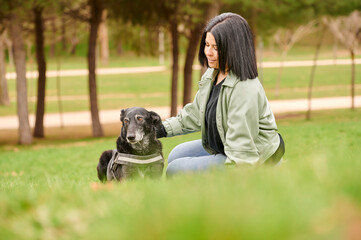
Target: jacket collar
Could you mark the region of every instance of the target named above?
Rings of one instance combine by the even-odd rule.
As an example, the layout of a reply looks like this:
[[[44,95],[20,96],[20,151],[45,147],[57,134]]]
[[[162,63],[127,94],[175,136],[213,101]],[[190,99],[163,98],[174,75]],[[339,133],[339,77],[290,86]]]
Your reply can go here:
[[[222,86],[232,87],[236,86],[235,85],[239,80],[231,71],[227,76]],[[212,81],[214,80],[217,75],[219,71],[218,69],[208,68],[206,72],[205,73],[205,79]]]

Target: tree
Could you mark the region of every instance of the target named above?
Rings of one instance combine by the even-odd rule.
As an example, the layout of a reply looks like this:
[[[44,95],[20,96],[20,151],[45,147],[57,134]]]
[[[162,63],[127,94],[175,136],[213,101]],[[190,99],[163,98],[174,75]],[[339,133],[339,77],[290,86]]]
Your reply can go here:
[[[6,66],[5,57],[5,27],[3,27],[2,31],[0,28],[0,105],[8,106],[10,103],[8,92],[7,82],[6,77],[6,73],[5,64]]]
[[[169,20],[170,24],[170,28],[172,43],[172,71],[171,92],[171,107],[170,116],[174,116],[177,114],[178,98],[178,82],[179,60],[179,41],[178,24],[177,13],[178,5],[178,1],[175,1],[175,3],[173,7],[167,8],[167,17]]]
[[[93,136],[98,137],[103,136],[103,132],[102,127],[100,123],[98,106],[97,95],[96,76],[95,72],[96,68],[96,46],[98,33],[98,29],[101,22],[102,14],[104,9],[103,0],[88,0],[88,5],[90,8],[90,29],[88,47],[88,61],[89,79],[88,77],[89,91],[90,103],[92,123]]]
[[[361,14],[357,11],[353,11],[349,16],[343,17],[339,17],[330,21],[329,26],[330,31],[335,35],[341,44],[342,44],[349,50],[352,63],[351,66],[351,109],[353,110],[355,107],[354,101],[355,95],[355,52],[358,46],[358,36],[361,30]]]
[[[317,61],[320,49],[321,49],[322,44],[327,27],[327,19],[324,17],[318,21],[318,27],[319,37],[316,45],[316,49],[313,61],[313,66],[312,66],[310,78],[308,90],[308,109],[306,115],[306,119],[309,120],[311,119],[312,96],[312,90],[314,81],[314,77],[317,65]]]
[[[44,138],[44,126],[45,104],[46,82],[46,69],[45,46],[45,37],[44,33],[46,20],[44,18],[44,12],[56,12],[60,5],[56,5],[53,1],[45,0],[33,0],[32,2],[33,22],[34,26],[35,44],[35,49],[38,72],[37,96],[36,113],[35,123],[33,137]],[[55,16],[51,16],[53,17],[47,18],[51,21],[52,31],[52,40],[50,49],[51,54],[54,54],[55,50],[55,43],[60,40],[56,35]]]
[[[1,9],[0,12],[0,18],[1,24],[6,23],[9,30],[11,42],[12,42],[12,49],[8,52],[13,52],[15,68],[17,77],[16,78],[17,106],[17,113],[19,125],[19,144],[32,144],[32,138],[28,115],[27,94],[26,69],[25,49],[24,48],[23,31],[22,27],[23,21],[23,16],[26,9],[20,1],[14,0],[0,0]]]
[[[134,24],[140,24],[149,28],[153,26],[159,27],[164,26],[169,30],[171,36],[172,48],[172,66],[171,89],[171,108],[170,115],[175,116],[177,112],[178,88],[179,53],[179,35],[178,28],[181,17],[180,8],[186,0],[166,0],[152,1],[134,0],[130,1],[124,0],[108,0],[107,8],[113,18],[121,18],[125,22],[131,21]]]
[[[107,66],[108,65],[109,57],[109,43],[108,36],[107,17],[107,10],[105,9],[102,14],[102,17],[101,22],[99,28],[99,35],[100,55],[100,60],[103,66]]]
[[[17,81],[16,85],[17,91],[17,111],[19,123],[19,144],[32,144],[32,138],[28,115],[27,94],[26,68],[26,61],[22,28],[22,22],[17,12],[18,10],[18,2],[12,1],[11,6],[10,20],[9,22],[11,39],[13,43],[14,60],[16,72],[17,78],[16,76]]]
[[[40,5],[36,5],[33,9],[34,17],[35,35],[35,39],[36,57],[38,69],[38,77],[37,94],[36,117],[34,131],[34,137],[44,138],[44,124],[45,102],[46,78],[46,66],[44,46],[44,26],[43,13],[44,7]]]
[[[330,16],[336,16],[348,14],[356,9],[361,9],[361,2],[359,1],[348,0],[342,1],[330,0],[328,1],[316,1],[312,4],[312,8],[315,16],[318,20],[318,24],[319,26],[318,30],[319,34],[319,38],[317,43],[316,48],[310,79],[308,91],[308,109],[306,115],[306,119],[310,120],[311,116],[312,96],[312,90],[314,79],[314,77],[317,65],[318,54],[322,44],[324,34],[329,27],[331,18]],[[333,49],[334,63],[336,59],[337,46],[338,40],[334,34],[334,44]]]
[[[183,106],[191,101],[192,93],[192,70],[193,64],[198,48],[201,31],[205,25],[206,21],[218,13],[220,5],[219,0],[215,1],[207,0],[200,1],[186,0],[163,0],[150,2],[150,1],[135,0],[133,1],[120,1],[114,0],[109,2],[109,9],[113,18],[122,18],[124,23],[130,21],[134,24],[139,24],[148,28],[165,29],[169,31],[171,38],[172,65],[171,90],[171,108],[170,115],[174,117],[177,113],[178,99],[178,81],[180,46],[180,41],[181,33],[185,33],[187,43],[185,62],[183,71],[184,77]],[[180,27],[185,30],[180,32]]]
[[[190,13],[188,13],[188,18],[185,25],[188,26],[189,34],[187,34],[188,45],[187,47],[184,68],[183,72],[184,74],[183,105],[183,106],[192,101],[192,83],[193,63],[198,50],[199,42],[201,36],[202,30],[205,26],[207,21],[218,14],[221,6],[219,1],[214,1],[210,2],[192,3],[185,9],[191,9]]]
[[[295,27],[310,21],[314,15],[312,7],[316,0],[300,0],[296,1],[290,0],[280,0],[275,3],[274,1],[264,0],[245,0],[241,1],[237,0],[223,0],[224,4],[222,8],[223,11],[229,11],[238,13],[247,20],[252,30],[254,36],[255,46],[257,46],[257,38],[261,36],[266,39],[274,34],[279,28],[288,29],[294,29]]]
[[[274,40],[279,46],[282,50],[282,56],[279,69],[278,76],[276,83],[275,93],[276,97],[279,97],[280,82],[281,82],[282,73],[284,62],[286,59],[288,52],[294,45],[299,40],[306,35],[314,31],[314,21],[311,21],[305,25],[298,26],[295,30],[291,29],[280,29],[276,32],[274,36]]]
[[[101,22],[102,14],[104,10],[105,2],[104,0],[87,0],[86,2],[82,1],[71,1],[64,0],[61,4],[64,10],[64,13],[70,16],[75,19],[78,19],[82,21],[88,22],[90,29],[88,40],[88,50],[87,54],[88,70],[88,78],[89,96],[90,106],[92,125],[92,132],[94,137],[98,137],[103,136],[103,132],[99,117],[99,111],[97,97],[96,72],[95,74],[96,66],[96,49],[98,33],[99,26]]]

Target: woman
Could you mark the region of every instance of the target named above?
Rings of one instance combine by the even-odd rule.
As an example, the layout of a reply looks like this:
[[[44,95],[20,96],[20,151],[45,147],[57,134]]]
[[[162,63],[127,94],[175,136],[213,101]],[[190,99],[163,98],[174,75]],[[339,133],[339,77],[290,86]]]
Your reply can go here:
[[[246,20],[237,14],[229,13],[224,13],[212,19],[205,28],[201,40],[199,54],[200,64],[208,67],[199,84],[199,89],[193,102],[186,105],[177,116],[166,119],[163,123],[163,127],[157,133],[158,137],[167,137],[201,131],[203,139],[183,143],[175,147],[171,152],[168,158],[167,176],[180,172],[199,171],[228,164],[245,165],[257,165],[266,162],[279,163],[284,153],[284,144],[282,138],[277,132],[276,122],[263,88],[258,79],[258,75],[254,44],[251,30]]]

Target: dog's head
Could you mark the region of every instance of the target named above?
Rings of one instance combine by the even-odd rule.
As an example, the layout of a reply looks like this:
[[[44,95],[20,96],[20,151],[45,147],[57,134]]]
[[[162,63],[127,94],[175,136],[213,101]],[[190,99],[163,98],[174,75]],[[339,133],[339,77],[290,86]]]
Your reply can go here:
[[[130,108],[121,110],[120,119],[122,123],[121,135],[126,141],[132,145],[139,144],[137,143],[142,143],[146,145],[146,143],[155,139],[156,132],[156,128],[161,124],[161,120],[160,116],[156,113],[152,111],[147,111],[146,109],[138,107],[134,107]]]

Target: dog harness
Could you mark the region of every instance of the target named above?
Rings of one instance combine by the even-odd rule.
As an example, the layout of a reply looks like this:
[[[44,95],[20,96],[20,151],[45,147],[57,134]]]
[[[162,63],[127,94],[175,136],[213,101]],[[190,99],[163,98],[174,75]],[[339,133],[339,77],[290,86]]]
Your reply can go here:
[[[120,153],[116,150],[113,150],[113,154],[111,159],[108,164],[107,171],[107,180],[109,181],[115,179],[117,179],[115,173],[116,170],[118,165],[125,165],[133,167],[137,169],[140,176],[143,177],[150,169],[151,165],[155,164],[164,163],[164,161],[163,156],[159,153],[157,153],[149,155],[142,156],[130,154]]]

